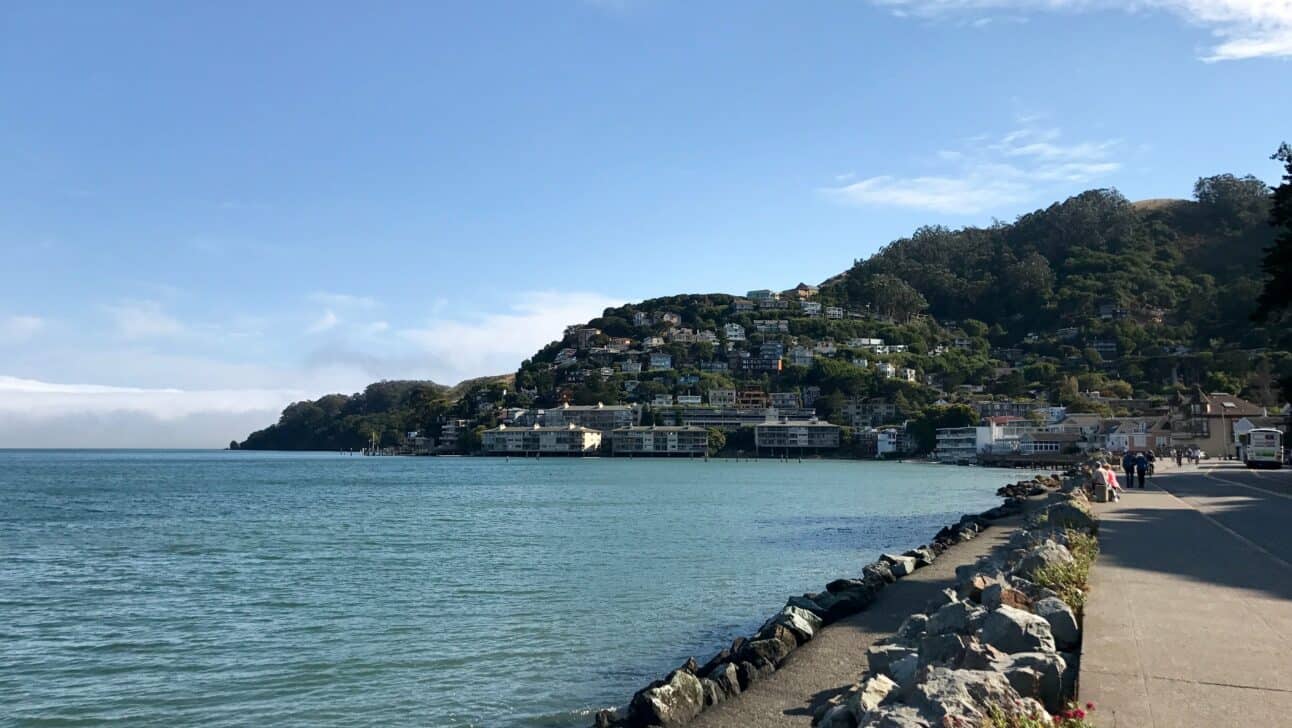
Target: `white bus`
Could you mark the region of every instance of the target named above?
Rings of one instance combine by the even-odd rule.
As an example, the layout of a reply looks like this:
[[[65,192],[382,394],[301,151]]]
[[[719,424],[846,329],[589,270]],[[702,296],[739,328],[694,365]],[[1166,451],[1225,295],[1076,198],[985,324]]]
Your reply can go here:
[[[1281,468],[1283,460],[1283,433],[1276,429],[1270,428],[1255,428],[1242,436],[1246,441],[1243,448],[1243,457],[1247,468]]]

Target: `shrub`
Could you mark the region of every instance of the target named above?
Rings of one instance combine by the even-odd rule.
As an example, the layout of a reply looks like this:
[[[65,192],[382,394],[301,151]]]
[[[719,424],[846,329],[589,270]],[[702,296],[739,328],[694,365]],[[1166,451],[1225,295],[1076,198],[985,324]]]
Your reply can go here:
[[[1006,708],[995,704],[987,706],[988,719],[987,728],[1095,728],[1090,716],[1095,710],[1094,703],[1086,703],[1085,708],[1078,707],[1075,703],[1069,705],[1068,709],[1055,716],[1028,714],[1019,707]]]
[[[1073,562],[1066,564],[1052,564],[1044,566],[1035,572],[1034,581],[1040,585],[1055,591],[1063,601],[1075,609],[1079,609],[1084,606],[1086,592],[1088,588],[1089,571],[1098,553],[1098,542],[1094,536],[1070,529],[1066,531],[1067,546],[1073,557]]]

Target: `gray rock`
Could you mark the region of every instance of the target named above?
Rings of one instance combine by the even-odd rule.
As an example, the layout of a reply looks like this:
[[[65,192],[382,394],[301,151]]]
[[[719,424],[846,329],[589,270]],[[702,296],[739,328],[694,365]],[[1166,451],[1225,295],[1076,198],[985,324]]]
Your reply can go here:
[[[1003,605],[1009,606],[1021,609],[1029,609],[1032,605],[1032,599],[1022,592],[1009,586],[999,583],[995,583],[982,590],[981,598],[983,606],[989,610],[993,610]]]
[[[908,656],[915,655],[917,651],[909,647],[898,645],[872,645],[866,652],[867,661],[870,671],[876,674],[891,675],[891,665],[895,662]]]
[[[1051,540],[1047,540],[1034,548],[1021,560],[1014,570],[1014,574],[1026,579],[1034,580],[1036,574],[1044,568],[1057,565],[1067,565],[1073,563],[1073,557],[1067,548]]]
[[[1088,510],[1078,506],[1075,501],[1069,501],[1052,506],[1046,510],[1048,517],[1048,525],[1058,528],[1068,528],[1083,531],[1087,533],[1096,533],[1098,529],[1098,522]]]
[[[787,647],[785,643],[777,639],[759,639],[747,643],[740,654],[741,659],[757,664],[764,662],[774,665],[779,665],[792,652],[792,648]]]
[[[704,696],[704,703],[705,707],[716,705],[724,701],[727,696],[724,690],[718,686],[716,682],[708,678],[700,678]]]
[[[859,719],[867,713],[877,708],[894,696],[899,687],[897,683],[885,675],[874,675],[867,678],[860,684],[859,689],[852,692],[848,697],[846,705],[855,717]]]
[[[915,687],[908,702],[926,716],[936,725],[955,725],[956,720],[964,721],[968,725],[980,725],[986,717],[986,705],[1010,705],[1022,698],[1002,674],[990,671],[956,670],[933,666],[927,670],[923,681]]]
[[[860,612],[873,603],[879,592],[878,588],[872,585],[864,585],[837,593],[836,599],[828,611],[826,617],[832,621]]]
[[[900,640],[907,641],[918,640],[926,631],[929,618],[926,614],[917,613],[911,615],[904,620],[897,630],[896,635]]]
[[[901,577],[914,573],[917,567],[916,561],[915,557],[900,555],[882,554],[880,559],[888,565],[894,576]]]
[[[867,565],[863,568],[862,572],[864,580],[875,585],[880,585],[894,582],[896,578],[888,564],[878,561]]]
[[[982,626],[982,641],[1007,653],[1032,652],[1054,652],[1056,648],[1049,624],[1044,618],[1009,606],[1003,606],[987,614]]]
[[[1008,580],[1010,585],[1027,596],[1034,602],[1051,597],[1058,597],[1058,594],[1049,588],[1041,586],[1020,576],[1010,576]]]
[[[1054,713],[1060,712],[1065,706],[1067,695],[1064,690],[1063,677],[1066,667],[1064,659],[1056,653],[1033,652],[1015,654],[997,662],[994,667],[1006,676],[1010,683],[1020,695],[1036,699],[1044,705],[1047,711]]]
[[[1060,654],[1064,661],[1066,666],[1062,676],[1062,694],[1065,696],[1074,696],[1076,693],[1076,687],[1080,666],[1080,657],[1079,653],[1073,652],[1065,652]]]
[[[932,665],[957,666],[965,654],[966,640],[960,635],[951,633],[927,634],[920,640],[918,664],[921,668]]]
[[[732,697],[741,693],[741,685],[736,665],[729,661],[718,666],[709,673],[708,679],[714,683],[728,697]]]
[[[822,595],[818,594],[808,595],[791,597],[787,602],[787,606],[791,606],[811,612],[819,617],[823,617],[828,609],[828,605],[822,603]],[[833,595],[829,595],[827,591],[824,596],[829,597],[829,601],[833,602]]]
[[[906,552],[902,555],[917,559],[916,564],[917,568],[921,568],[932,565],[937,556],[926,546],[921,546]]]
[[[938,594],[930,600],[926,606],[926,611],[930,613],[935,612],[944,605],[960,601],[959,596],[955,590],[950,588],[944,588],[938,592]]]
[[[889,676],[898,684],[902,686],[908,686],[913,684],[920,666],[918,653],[912,653],[892,662],[889,666]]]
[[[811,639],[824,624],[823,620],[813,612],[793,606],[785,606],[779,614],[772,618],[771,622],[784,625],[791,630],[800,638],[800,642],[805,642]]]
[[[882,707],[867,713],[862,717],[858,724],[859,728],[932,728],[933,724],[916,709],[910,706],[898,705]]]
[[[973,632],[982,622],[986,614],[985,610],[969,602],[956,602],[946,605],[937,610],[928,620],[925,631],[930,634],[956,633],[965,634]]]
[[[686,724],[703,710],[705,703],[704,689],[698,677],[686,670],[675,670],[661,683],[640,692],[634,696],[629,710],[635,719],[645,720],[646,724],[667,727]]]
[[[1048,622],[1057,647],[1062,650],[1067,650],[1077,647],[1080,641],[1080,634],[1075,615],[1071,608],[1059,598],[1051,597],[1037,601],[1033,607],[1033,611]]]
[[[824,715],[818,724],[818,728],[855,728],[856,724],[856,719],[854,714],[849,708],[844,705],[834,705]]]

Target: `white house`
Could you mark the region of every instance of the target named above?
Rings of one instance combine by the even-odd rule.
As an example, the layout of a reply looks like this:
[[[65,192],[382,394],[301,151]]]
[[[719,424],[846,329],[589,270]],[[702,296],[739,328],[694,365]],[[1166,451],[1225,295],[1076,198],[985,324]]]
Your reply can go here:
[[[707,393],[708,400],[710,405],[716,407],[735,407],[737,399],[737,393],[735,389],[710,389]]]
[[[787,358],[790,365],[808,367],[812,365],[814,358],[813,352],[805,347],[801,346],[794,346],[787,352]]]
[[[897,368],[889,362],[879,362],[876,366],[877,370],[881,376],[887,379],[890,379],[896,376]]]
[[[632,360],[626,360],[619,363],[620,371],[624,373],[640,373],[642,370],[642,365],[640,361]]]
[[[742,325],[734,323],[729,323],[724,326],[724,335],[728,341],[746,341],[746,332]]]
[[[897,370],[897,378],[899,378],[909,382],[913,382],[917,381],[917,373],[915,369],[902,367]]]
[[[835,307],[825,307],[825,313],[827,319],[842,319],[844,316],[844,310],[840,307]]]
[[[656,394],[652,401],[652,405],[657,406],[672,406],[674,403],[674,398],[672,394]]]

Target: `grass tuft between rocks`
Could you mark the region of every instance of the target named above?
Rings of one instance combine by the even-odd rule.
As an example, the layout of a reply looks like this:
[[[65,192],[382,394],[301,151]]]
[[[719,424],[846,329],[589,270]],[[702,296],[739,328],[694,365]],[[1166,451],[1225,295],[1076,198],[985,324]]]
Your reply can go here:
[[[1073,562],[1062,564],[1047,564],[1035,572],[1035,583],[1055,591],[1063,601],[1076,610],[1083,608],[1088,587],[1090,569],[1097,557],[1099,549],[1097,539],[1092,535],[1079,531],[1069,529],[1066,533],[1067,537],[1067,547],[1073,557]]]

